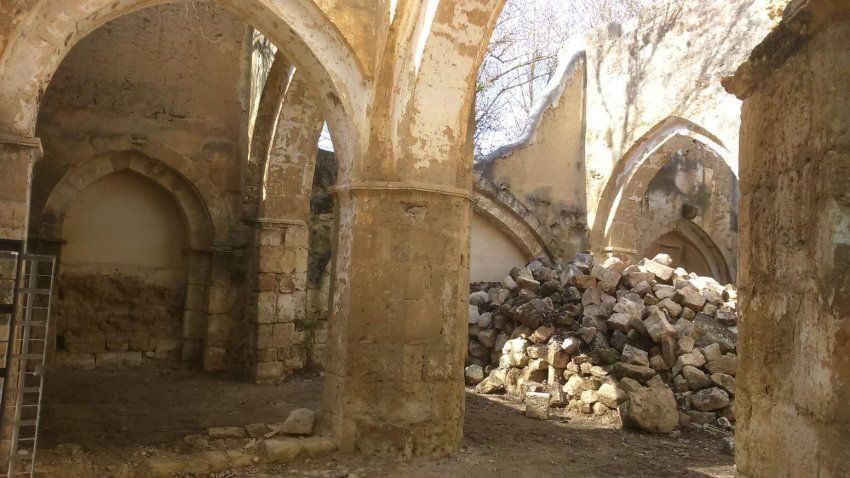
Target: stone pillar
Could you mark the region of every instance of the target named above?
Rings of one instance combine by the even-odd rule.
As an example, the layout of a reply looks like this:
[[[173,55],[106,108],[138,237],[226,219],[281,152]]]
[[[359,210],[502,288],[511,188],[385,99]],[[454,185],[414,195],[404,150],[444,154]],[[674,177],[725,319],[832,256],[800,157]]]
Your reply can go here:
[[[470,191],[433,187],[427,188],[408,183],[354,183],[337,189],[338,235],[335,247],[333,296],[325,387],[325,419],[329,419],[333,435],[339,439],[343,451],[382,454],[426,455],[454,451],[462,438],[464,388],[463,367],[466,350],[466,318],[468,314],[469,228],[472,213]]]
[[[0,135],[0,239],[6,239],[20,241],[26,241],[28,228],[29,208],[33,165],[42,156],[41,141],[36,138],[25,138]]]
[[[204,347],[205,329],[208,323],[207,300],[207,291],[210,275],[210,250],[188,250],[188,263],[187,286],[183,320],[181,360],[185,362],[200,363],[204,355]]]
[[[846,477],[850,453],[850,239],[850,35],[850,7],[845,0],[814,0],[793,3],[779,27],[756,49],[751,58],[725,86],[744,100],[741,137],[741,191],[739,285],[741,289],[739,350],[740,364],[737,379],[737,406],[736,457],[738,477]]]
[[[34,138],[12,137],[0,134],[0,241],[13,241],[24,243],[27,241],[33,165],[42,157],[41,140]],[[0,467],[7,467],[9,450],[7,441],[11,436],[12,430],[8,423],[14,418],[14,407],[10,405],[14,403],[17,391],[11,386],[17,382],[17,376],[11,373],[7,382],[3,383],[4,407],[0,412],[0,441]]]
[[[306,298],[308,225],[304,221],[268,220],[261,219],[257,224],[256,236],[259,242],[257,253],[257,284],[252,305],[256,304],[256,319],[254,335],[256,356],[253,367],[253,377],[255,381],[262,382],[280,378],[285,372],[303,369],[306,362],[306,351],[302,339],[297,336],[303,332],[297,327],[304,318]]]

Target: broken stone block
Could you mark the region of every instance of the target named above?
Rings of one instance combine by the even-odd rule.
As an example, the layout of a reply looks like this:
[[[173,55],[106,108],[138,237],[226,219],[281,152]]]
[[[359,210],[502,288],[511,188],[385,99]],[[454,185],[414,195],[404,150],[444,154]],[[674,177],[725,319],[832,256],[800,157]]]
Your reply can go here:
[[[729,307],[725,305],[721,305],[715,313],[715,317],[719,323],[727,327],[737,326],[737,316],[734,310]]]
[[[616,287],[619,282],[621,277],[620,273],[609,269],[599,264],[593,266],[591,271],[591,275],[595,277],[598,281],[607,283],[612,284]]]
[[[492,373],[478,384],[475,389],[476,393],[483,394],[489,394],[500,393],[505,391],[505,385],[502,379]]]
[[[529,392],[525,394],[525,402],[526,408],[525,413],[526,417],[543,420],[548,419],[550,406],[550,394],[538,392]]]
[[[548,353],[548,349],[549,349],[548,345],[532,345],[527,348],[526,352],[531,360],[545,358]]]
[[[718,373],[726,374],[732,376],[736,376],[737,364],[737,356],[731,354],[727,354],[719,359],[708,363],[704,366],[711,374]]]
[[[602,295],[600,291],[594,287],[586,289],[582,296],[581,302],[583,306],[593,305],[597,305],[602,303]]]
[[[245,431],[249,437],[254,438],[259,438],[264,436],[267,434],[272,432],[272,430],[267,424],[261,423],[256,424],[249,424],[244,427]]]
[[[497,342],[498,332],[496,329],[490,329],[481,331],[476,336],[479,343],[485,347],[489,349],[494,348]]]
[[[554,332],[554,327],[549,325],[542,325],[535,330],[530,337],[530,339],[533,343],[540,344],[547,342]]]
[[[518,286],[514,279],[510,276],[507,276],[506,278],[502,280],[502,284],[507,290],[511,291],[517,288]]]
[[[673,380],[673,391],[680,393],[688,392],[690,388],[688,383],[686,379],[680,375],[676,375]]]
[[[483,368],[479,365],[473,364],[468,366],[464,369],[465,375],[465,379],[467,384],[472,386],[476,385],[481,382],[485,377]]]
[[[494,287],[496,288],[491,288],[488,292],[490,303],[494,306],[500,306],[507,301],[510,295],[510,290],[504,288]]]
[[[652,291],[650,283],[655,280],[655,275],[650,272],[643,272],[639,271],[629,272],[625,273],[622,279],[626,286],[634,292],[642,296]],[[642,293],[634,290],[640,286]]]
[[[677,345],[677,355],[689,353],[693,350],[694,346],[694,338],[687,336],[679,338]]]
[[[675,295],[676,291],[673,286],[661,284],[657,284],[653,289],[654,295],[659,301],[671,298]]]
[[[566,368],[570,360],[570,355],[560,347],[557,343],[554,343],[547,346],[546,360],[552,367],[560,369]]]
[[[678,301],[682,306],[690,309],[695,312],[698,312],[702,310],[706,300],[699,289],[691,285],[686,285],[677,291],[676,296],[679,300]]]
[[[567,381],[567,383],[563,386],[562,390],[571,398],[576,396],[589,387],[582,377],[578,375],[572,375]]]
[[[521,289],[528,290],[532,292],[537,292],[540,288],[540,283],[532,278],[523,276],[520,276],[515,279],[518,287]]]
[[[488,293],[484,291],[479,291],[472,293],[469,297],[469,305],[482,306],[490,302],[490,297]]]
[[[649,366],[649,358],[647,352],[627,344],[624,347],[620,357],[621,362],[647,367]]]
[[[581,401],[587,404],[591,405],[597,402],[597,390],[590,389],[582,392],[580,396]]]
[[[612,374],[619,378],[631,378],[641,383],[645,383],[657,374],[654,370],[648,367],[638,365],[628,364],[621,362],[617,362],[612,369]]]
[[[691,366],[697,368],[701,368],[706,364],[705,359],[702,354],[697,348],[690,353],[681,355],[679,356],[673,369],[673,374],[678,375],[685,366]]]
[[[676,401],[672,391],[665,387],[638,387],[627,392],[627,400],[619,405],[618,410],[623,428],[634,428],[653,433],[669,433],[677,427],[679,422],[679,414]]]
[[[665,383],[661,377],[657,375],[656,375],[651,378],[651,379],[647,381],[647,386],[652,387],[663,387],[667,388]]]
[[[699,347],[703,347],[715,343],[720,344],[721,348],[724,353],[732,352],[736,350],[737,342],[737,337],[735,333],[729,330],[715,319],[704,314],[697,314],[693,322],[695,345]]]
[[[654,274],[656,279],[661,282],[669,283],[673,277],[674,269],[668,266],[656,262],[652,260],[644,259],[636,264],[639,269],[644,272],[650,272]]]
[[[303,448],[300,439],[294,438],[283,438],[268,439],[262,442],[262,453],[266,462],[274,464],[281,463],[287,463],[292,461],[302,452]]]
[[[597,391],[596,397],[598,400],[609,408],[615,409],[627,399],[626,393],[615,383],[603,383]]]
[[[594,327],[581,327],[576,332],[583,341],[588,344],[591,343],[596,336],[598,330]]]
[[[620,355],[618,351],[610,347],[598,346],[592,353],[595,362],[601,365],[611,365],[615,363],[620,359]],[[597,334],[597,338],[604,337]]]
[[[670,317],[679,317],[683,311],[682,306],[678,304],[669,298],[662,300],[658,305],[659,309],[666,311]]]
[[[700,370],[692,366],[685,366],[682,370],[681,376],[684,377],[688,384],[690,390],[696,391],[709,387],[711,383],[708,377]]]
[[[531,359],[526,367],[528,369],[532,371],[542,371],[548,369],[549,363],[544,359]]]
[[[676,329],[669,323],[664,315],[661,311],[656,309],[650,313],[648,317],[643,322],[649,335],[656,343],[660,342],[662,336],[667,335],[676,336]]]
[[[656,356],[651,357],[649,367],[657,371],[666,371],[670,368],[663,358],[659,355],[654,355]]]
[[[488,329],[492,327],[493,323],[493,314],[488,312],[480,315],[476,324],[479,328],[484,329]]]
[[[289,435],[309,435],[312,433],[317,414],[312,410],[305,408],[300,408],[292,411],[282,425],[280,429],[281,433]]]
[[[696,409],[703,412],[710,412],[722,409],[728,406],[730,401],[728,393],[719,387],[711,387],[692,394],[691,400],[692,406]]]
[[[720,345],[715,343],[701,348],[701,351],[707,362],[711,362],[722,358],[722,354]]]
[[[709,376],[712,383],[721,388],[731,395],[735,395],[735,378],[730,375],[722,373],[714,373]]]
[[[480,316],[478,306],[471,304],[469,306],[468,325],[477,325],[478,320]]]
[[[581,341],[575,337],[568,337],[562,342],[561,348],[568,354],[572,356],[578,353]]]

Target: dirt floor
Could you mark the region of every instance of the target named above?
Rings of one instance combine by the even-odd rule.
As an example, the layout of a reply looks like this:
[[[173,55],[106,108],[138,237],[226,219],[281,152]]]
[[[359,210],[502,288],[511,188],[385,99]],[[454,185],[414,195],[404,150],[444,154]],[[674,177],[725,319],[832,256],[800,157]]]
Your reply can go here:
[[[467,394],[466,439],[462,452],[450,457],[409,461],[344,457],[259,469],[234,470],[210,475],[210,478],[250,478],[295,477],[339,478],[386,477],[425,478],[462,477],[467,478],[503,476],[530,477],[734,477],[733,457],[721,454],[721,434],[688,427],[677,437],[644,435],[619,429],[616,414],[604,417],[568,416],[539,421],[523,417],[520,406],[499,397],[485,397]],[[45,398],[42,439],[44,461],[71,460],[69,454],[95,462],[131,463],[154,448],[175,448],[186,435],[201,433],[209,427],[281,422],[292,408],[304,406],[318,409],[321,395],[321,376],[298,376],[276,385],[258,385],[181,370],[137,369],[117,372],[91,371],[49,375]],[[85,476],[68,471],[68,476]]]

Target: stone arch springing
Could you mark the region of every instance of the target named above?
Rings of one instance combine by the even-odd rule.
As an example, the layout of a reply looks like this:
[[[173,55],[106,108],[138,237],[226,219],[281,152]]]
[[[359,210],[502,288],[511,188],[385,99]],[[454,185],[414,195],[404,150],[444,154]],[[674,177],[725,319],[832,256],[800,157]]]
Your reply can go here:
[[[351,162],[362,148],[359,130],[366,124],[368,87],[360,64],[351,48],[331,21],[314,2],[307,0],[217,0],[238,17],[265,33],[288,57],[296,61],[304,76],[318,93],[319,104],[328,120],[340,134],[337,147],[342,161]],[[36,120],[40,101],[50,79],[71,48],[84,36],[113,19],[143,8],[176,2],[172,0],[132,0],[121,2],[109,0],[67,0],[60,2],[42,2],[35,5],[18,29],[26,34],[13,37],[0,61],[0,132],[16,137],[30,138],[34,136]]]
[[[193,182],[164,162],[146,155],[137,149],[100,154],[74,167],[52,188],[45,205],[34,221],[32,234],[47,242],[60,243],[64,220],[79,194],[98,180],[117,173],[130,173],[145,178],[167,192],[178,208],[185,225],[188,239],[187,262],[187,287],[183,310],[181,359],[188,362],[198,362],[202,356],[207,323],[210,253],[217,239],[227,236],[227,222],[216,222],[209,208]]]
[[[592,243],[595,252],[601,254],[616,254],[633,260],[639,252],[634,224],[644,195],[650,182],[667,162],[673,153],[685,146],[695,144],[710,151],[718,156],[737,174],[737,160],[714,135],[687,120],[677,117],[671,117],[662,122],[647,133],[627,152],[614,168],[600,200],[592,233]]]

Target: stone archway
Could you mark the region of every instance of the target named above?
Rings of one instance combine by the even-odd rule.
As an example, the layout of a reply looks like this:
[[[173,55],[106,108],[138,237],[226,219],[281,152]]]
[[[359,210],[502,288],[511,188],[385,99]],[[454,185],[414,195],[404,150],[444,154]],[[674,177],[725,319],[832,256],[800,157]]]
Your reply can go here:
[[[183,304],[181,360],[191,362],[199,361],[203,355],[204,344],[210,345],[207,340],[208,314],[207,302],[210,283],[209,270],[211,249],[219,238],[226,236],[229,225],[226,221],[215,221],[206,202],[196,188],[195,184],[162,161],[154,159],[138,150],[127,150],[101,154],[72,168],[51,191],[43,210],[35,218],[33,235],[46,243],[61,244],[63,227],[68,213],[80,195],[93,184],[106,177],[121,173],[130,173],[146,179],[165,191],[177,207],[186,227],[188,243],[187,258],[186,296]],[[187,164],[185,159],[180,164]]]
[[[705,274],[715,278],[719,283],[729,283],[734,282],[735,274],[723,253],[706,232],[696,224],[686,219],[682,219],[659,232],[653,240],[639,246],[645,257],[651,257],[658,252],[668,252],[660,249],[656,251],[654,246],[661,246],[660,239],[672,235],[679,236],[683,242],[692,246],[699,255],[700,259],[704,260],[706,269]],[[680,263],[688,272],[701,272],[692,268],[688,268],[686,263]],[[676,257],[672,254],[675,262]]]
[[[642,202],[651,182],[677,152],[695,148],[703,150],[720,158],[731,170],[733,174],[737,174],[737,163],[732,154],[712,135],[698,126],[682,118],[672,117],[659,124],[634,145],[618,163],[612,173],[600,200],[591,236],[592,250],[598,254],[614,254],[630,260],[636,259],[641,246],[636,227]]]

